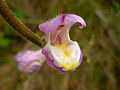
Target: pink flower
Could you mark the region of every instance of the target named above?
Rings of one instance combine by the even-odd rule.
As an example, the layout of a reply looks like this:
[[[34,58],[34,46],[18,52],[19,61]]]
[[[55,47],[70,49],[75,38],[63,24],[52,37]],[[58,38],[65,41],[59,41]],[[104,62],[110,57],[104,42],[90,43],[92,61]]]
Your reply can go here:
[[[26,72],[30,72],[30,73],[38,70],[42,64],[46,56],[46,60],[48,64],[48,65],[60,71],[60,73],[63,73],[73,71],[79,66],[82,60],[82,53],[80,48],[77,42],[75,41],[70,40],[69,33],[69,31],[73,24],[77,23],[77,22],[81,24],[79,27],[81,29],[86,26],[86,24],[84,20],[80,17],[74,14],[65,14],[67,15],[62,14],[51,20],[39,25],[39,29],[44,32],[46,37],[47,43],[43,49],[42,47],[42,52],[41,54],[41,50],[36,51],[32,51],[28,50],[29,51],[22,52],[16,55],[15,58],[19,63],[19,70],[22,70]]]
[[[78,22],[79,23],[82,25],[78,27],[81,29],[86,26],[86,24],[84,20],[80,17],[74,14],[68,14],[66,15],[60,15],[53,19],[43,24],[41,24],[39,25],[39,29],[45,33],[47,42],[46,46],[42,49],[42,53],[46,56],[46,58],[48,65],[58,70],[62,73],[68,72],[70,71],[74,71],[80,64],[82,60],[82,53],[79,46],[77,42],[75,41],[70,40],[69,33],[69,31],[72,25]]]
[[[19,68],[18,66],[19,70],[30,73],[34,72],[40,69],[40,68],[42,64],[45,60],[45,57],[42,53],[42,49],[36,51],[28,50],[24,51],[19,53],[15,56],[12,58],[16,59],[19,64]]]

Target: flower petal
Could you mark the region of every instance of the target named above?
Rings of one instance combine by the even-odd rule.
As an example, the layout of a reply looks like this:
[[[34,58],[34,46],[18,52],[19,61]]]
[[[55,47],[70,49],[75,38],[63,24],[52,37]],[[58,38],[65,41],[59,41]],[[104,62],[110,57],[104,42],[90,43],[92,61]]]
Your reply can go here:
[[[44,47],[42,51],[42,53],[46,56],[47,64],[51,67],[52,67],[57,70],[59,70],[62,75],[65,71],[62,70],[62,67],[57,67],[54,63],[54,61],[53,57],[52,57],[50,52],[46,50],[46,47]]]
[[[19,66],[19,70],[20,70],[30,73],[37,71],[39,68],[40,70],[40,67],[45,59],[45,57],[42,53],[42,49],[35,51],[27,50],[19,53],[15,56],[12,58],[16,59],[17,62],[18,60]]]
[[[82,53],[80,48],[79,47],[80,51],[80,58],[78,63],[75,67],[74,69],[66,71],[63,70],[64,67],[62,65],[62,67],[58,65],[61,63],[56,64],[56,61],[53,56],[48,47],[49,46],[45,46],[42,50],[42,53],[46,56],[46,60],[49,66],[55,69],[60,71],[61,74],[65,74],[64,73],[73,71],[81,64],[82,60]],[[56,53],[57,53],[57,52],[56,51]]]
[[[73,14],[67,14],[64,20],[64,22],[67,26],[68,24],[69,29],[70,29],[72,25],[78,22],[79,23],[81,23],[81,26],[78,27],[81,29],[84,27],[86,27],[86,24],[83,18],[77,15]]]
[[[44,32],[46,33],[55,31],[58,27],[58,26],[64,22],[64,19],[65,15],[60,15],[55,18],[49,21],[48,21],[45,23],[39,25],[39,29]]]
[[[80,29],[81,29],[86,26],[86,24],[83,18],[77,15],[73,14],[65,14],[67,15],[63,14],[61,15],[60,15],[49,21],[48,21],[45,23],[39,25],[39,29],[44,32],[46,33],[56,31],[56,30],[61,28],[59,27],[63,25],[66,25],[64,26],[69,25],[69,30],[70,28],[73,24],[77,22],[81,23]]]
[[[50,39],[52,43],[53,41],[53,43],[60,40],[61,39],[57,39],[60,37],[65,35],[63,34],[67,31],[68,33],[73,24],[77,23],[77,22],[81,24],[82,25],[78,27],[81,29],[86,26],[86,24],[82,17],[79,16],[74,14],[65,14],[67,15],[63,14],[61,15],[60,15],[49,21],[48,21],[45,23],[39,25],[39,29],[44,32],[46,36],[47,41],[48,43]]]

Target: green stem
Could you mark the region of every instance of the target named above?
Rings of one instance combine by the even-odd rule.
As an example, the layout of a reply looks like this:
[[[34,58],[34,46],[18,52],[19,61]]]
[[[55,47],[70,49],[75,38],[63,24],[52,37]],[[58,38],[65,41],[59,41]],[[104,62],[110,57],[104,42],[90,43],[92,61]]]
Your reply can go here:
[[[5,22],[8,22],[10,26],[13,26],[11,27],[26,39],[41,47],[43,47],[43,43],[41,39],[32,32],[31,31],[28,27],[24,25],[21,21],[16,18],[13,13],[9,8],[5,1],[6,0],[0,0],[0,13],[2,17],[7,21]]]

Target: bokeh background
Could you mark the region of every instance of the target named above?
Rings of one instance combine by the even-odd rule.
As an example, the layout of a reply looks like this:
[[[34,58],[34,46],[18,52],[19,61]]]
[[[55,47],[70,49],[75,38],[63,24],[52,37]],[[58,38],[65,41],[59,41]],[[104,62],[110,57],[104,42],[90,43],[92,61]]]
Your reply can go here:
[[[38,24],[45,22],[50,19],[55,17],[56,15],[63,14],[71,13],[79,15],[85,19],[87,26],[84,30],[79,30],[78,27],[79,24],[74,25],[71,29],[70,34],[72,40],[78,41],[83,53],[83,60],[80,66],[76,70],[76,71],[61,75],[58,71],[48,66],[45,61],[40,70],[32,74],[28,74],[18,71],[18,64],[12,57],[21,51],[28,49],[38,49],[39,47],[25,40],[17,33],[3,20],[0,15],[0,90],[120,90],[120,1],[118,0],[5,0],[16,16],[18,18],[30,28],[34,32],[42,38],[44,37],[43,32],[40,32],[38,28]]]

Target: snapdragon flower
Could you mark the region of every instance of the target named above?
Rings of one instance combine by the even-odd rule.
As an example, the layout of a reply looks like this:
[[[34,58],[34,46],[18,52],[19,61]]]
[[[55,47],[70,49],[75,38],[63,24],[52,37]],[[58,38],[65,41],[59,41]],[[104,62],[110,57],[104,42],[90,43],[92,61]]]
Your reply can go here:
[[[49,66],[54,67],[52,68],[59,70],[61,74],[62,73],[73,71],[79,66],[82,60],[82,53],[80,48],[77,42],[70,39],[69,34],[70,28],[71,28],[73,24],[77,23],[77,22],[81,24],[79,27],[81,29],[86,26],[86,24],[84,20],[80,17],[74,14],[65,14],[67,15],[61,14],[63,15],[59,15],[53,19],[44,23],[39,25],[39,29],[45,33],[45,35],[47,43],[42,49],[42,54],[40,49],[40,54],[39,52],[32,54],[33,52],[27,56],[27,54],[25,52],[24,55],[22,52],[22,57],[26,54],[26,56],[27,58],[22,59],[21,60],[19,55],[17,55],[15,59],[18,61],[21,61],[21,63],[19,63],[19,67],[22,62],[21,68],[22,67],[22,69],[21,70],[33,72],[39,69],[34,67],[38,65],[38,68],[41,64],[40,62],[30,67],[25,70],[23,67],[25,67],[24,64],[26,64],[27,60],[29,62],[37,60],[35,59],[37,56],[37,59],[42,60],[45,58],[41,58],[41,55],[46,57],[46,60]]]

